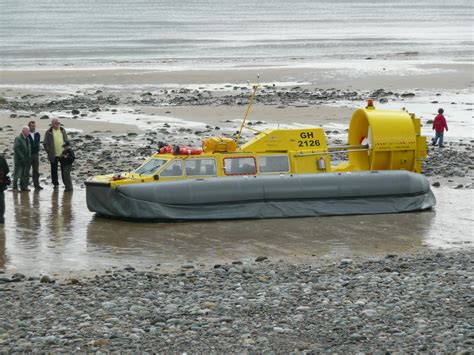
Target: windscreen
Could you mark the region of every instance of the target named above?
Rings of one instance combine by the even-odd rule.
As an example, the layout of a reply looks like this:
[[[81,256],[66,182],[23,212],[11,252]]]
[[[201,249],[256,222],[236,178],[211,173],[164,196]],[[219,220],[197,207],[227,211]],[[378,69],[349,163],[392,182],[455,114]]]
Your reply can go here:
[[[135,173],[142,175],[152,175],[161,167],[168,161],[164,159],[152,159],[147,162],[134,171],[136,172]]]

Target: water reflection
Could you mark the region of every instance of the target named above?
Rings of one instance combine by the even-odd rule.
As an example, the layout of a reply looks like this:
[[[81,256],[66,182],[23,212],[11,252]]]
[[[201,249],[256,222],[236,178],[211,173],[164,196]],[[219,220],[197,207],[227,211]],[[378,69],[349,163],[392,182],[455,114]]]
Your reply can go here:
[[[117,252],[126,256],[131,260],[152,259],[163,264],[170,264],[184,262],[188,260],[204,263],[243,259],[260,255],[287,259],[296,261],[315,256],[332,255],[348,255],[366,253],[378,253],[390,250],[403,251],[420,245],[434,215],[433,213],[420,213],[397,215],[375,216],[357,216],[260,220],[197,222],[151,224],[137,224],[94,217],[88,225],[87,238],[90,249],[101,249],[106,253]],[[418,224],[414,231],[406,228],[416,220]]]
[[[64,272],[130,264],[141,266],[157,264],[173,266],[189,261],[207,264],[252,259],[259,255],[264,255],[276,260],[282,258],[293,262],[313,260],[317,257],[324,257],[409,251],[424,245],[449,248],[473,246],[473,237],[468,231],[472,225],[472,201],[472,191],[445,189],[435,190],[439,204],[435,211],[389,215],[345,216],[314,218],[171,223],[136,223],[98,217],[89,212],[86,207],[84,190],[78,190],[73,193],[65,193],[61,190],[46,189],[40,192],[20,193],[7,193],[6,198],[6,222],[4,230],[0,230],[0,268],[16,271],[36,273],[43,272]]]
[[[4,269],[6,264],[7,264],[6,249],[6,243],[5,232],[1,226],[0,225],[1,230],[0,228],[0,269]]]

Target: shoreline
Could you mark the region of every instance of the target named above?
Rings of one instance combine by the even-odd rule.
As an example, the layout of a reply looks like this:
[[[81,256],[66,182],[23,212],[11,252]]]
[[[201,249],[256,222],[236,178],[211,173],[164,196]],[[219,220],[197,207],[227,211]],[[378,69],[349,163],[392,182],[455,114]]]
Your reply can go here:
[[[158,141],[200,147],[202,138],[209,136],[232,136],[239,127],[247,106],[250,92],[248,85],[198,86],[192,89],[177,83],[175,87],[150,90],[124,87],[120,90],[95,89],[90,91],[76,90],[71,93],[48,91],[35,91],[29,92],[0,90],[0,97],[7,93],[6,101],[0,102],[0,152],[4,152],[13,171],[12,153],[13,139],[31,118],[37,121],[39,131],[43,137],[52,117],[59,117],[68,131],[77,157],[72,174],[74,187],[82,190],[84,181],[90,176],[129,171],[137,167],[157,149]],[[408,103],[418,98],[419,91],[379,89],[385,85],[383,76],[378,76],[377,90],[358,91],[348,87],[341,89],[307,88],[311,85],[296,84],[282,87],[263,84],[250,111],[249,121],[254,129],[263,130],[269,127],[307,125],[322,125],[330,144],[343,144],[347,138],[347,131],[354,106],[362,106],[368,94],[376,98],[376,107],[383,108],[392,103]],[[430,183],[449,189],[442,204],[447,207],[454,195],[461,194],[469,197],[474,187],[474,157],[472,151],[472,137],[456,138],[452,136],[453,122],[448,120],[451,129],[445,137],[447,148],[442,150],[428,146],[428,157],[423,168]],[[47,188],[39,197],[51,193],[48,163],[43,150],[40,154],[40,182]],[[91,230],[81,229],[82,235],[76,235],[87,243],[102,243],[95,235],[104,234],[96,224]],[[58,207],[59,203],[72,202],[61,195],[56,195],[43,203]],[[432,97],[438,102],[451,100],[440,90]],[[255,133],[251,131],[245,131],[243,140],[251,139]],[[416,83],[416,77],[404,78],[406,85]],[[469,102],[460,100],[454,107],[468,107]],[[428,115],[421,119],[425,128],[430,128]],[[85,224],[90,222],[90,214],[80,214]],[[450,216],[450,222],[455,223],[461,216]],[[85,203],[81,198],[75,200],[86,210]],[[430,103],[429,107],[437,108],[440,103]],[[17,219],[18,209],[9,219]],[[64,219],[66,225],[70,225],[70,216]],[[15,226],[4,234],[15,233]],[[439,76],[433,74],[432,81],[439,80]],[[34,195],[32,201],[24,198],[26,204],[35,201]],[[450,195],[449,190],[459,189]],[[441,217],[434,219],[440,224]],[[120,246],[112,244],[112,249]],[[184,79],[179,72],[178,78]],[[191,232],[184,230],[184,235]]]
[[[144,67],[76,68],[70,67],[60,68],[0,69],[1,91],[8,90],[8,86],[29,85],[64,85],[75,86],[82,85],[96,87],[141,85],[146,88],[157,86],[196,84],[244,84],[249,80],[256,83],[258,74],[261,81],[270,83],[281,82],[309,83],[309,89],[314,87],[365,90],[383,88],[394,90],[424,88],[432,88],[461,89],[473,86],[472,74],[473,64],[468,61],[458,62],[421,62],[406,60],[359,60],[357,61],[332,61],[289,67],[285,66],[243,67],[205,68],[197,69],[178,68],[174,70]]]

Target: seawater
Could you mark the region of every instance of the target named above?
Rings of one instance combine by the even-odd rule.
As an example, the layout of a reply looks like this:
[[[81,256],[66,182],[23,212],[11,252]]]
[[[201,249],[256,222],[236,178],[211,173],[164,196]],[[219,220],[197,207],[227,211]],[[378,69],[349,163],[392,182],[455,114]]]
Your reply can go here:
[[[254,220],[204,221],[173,223],[140,223],[116,220],[97,216],[86,209],[85,190],[77,187],[72,194],[45,186],[45,190],[20,193],[6,192],[6,205],[5,224],[0,230],[0,269],[10,273],[19,272],[36,275],[40,273],[75,273],[130,264],[142,268],[159,264],[164,268],[174,269],[185,263],[212,265],[237,260],[250,261],[261,255],[265,255],[275,262],[281,259],[296,263],[337,256],[382,255],[386,253],[401,253],[425,249],[468,249],[473,247],[474,237],[470,232],[473,220],[472,205],[465,202],[473,200],[474,190],[454,190],[449,186],[433,190],[439,203],[432,211],[394,214]]]
[[[187,0],[183,1],[119,0],[0,0],[0,65],[4,68],[31,66],[58,66],[140,65],[159,64],[226,65],[282,64],[347,59],[362,59],[369,57],[388,59],[471,59],[474,52],[473,43],[474,6],[472,0],[389,1],[381,0],[372,2],[333,0],[258,0]]]

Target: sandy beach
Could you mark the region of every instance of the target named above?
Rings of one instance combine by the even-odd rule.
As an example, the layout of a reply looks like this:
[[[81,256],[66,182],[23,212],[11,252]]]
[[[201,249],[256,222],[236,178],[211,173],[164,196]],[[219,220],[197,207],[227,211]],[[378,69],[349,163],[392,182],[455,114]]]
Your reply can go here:
[[[437,62],[423,64],[408,60],[399,62],[374,60],[361,60],[359,61],[339,61],[327,66],[324,63],[298,67],[269,67],[255,68],[241,67],[217,69],[205,68],[190,70],[151,68],[144,66],[140,68],[127,67],[123,68],[74,68],[66,67],[53,69],[15,70],[0,69],[1,84],[3,88],[32,85],[51,86],[59,85],[78,86],[84,85],[111,86],[141,86],[146,88],[155,86],[201,84],[244,84],[257,81],[257,75],[263,82],[274,83],[283,82],[310,83],[311,87],[365,90],[382,88],[392,90],[409,89],[461,89],[473,86],[472,69],[472,64],[468,62],[454,62],[449,63]]]
[[[468,354],[474,347],[473,304],[474,129],[473,1],[420,0],[415,2],[282,0],[161,1],[26,1],[4,0],[0,13],[0,152],[13,172],[13,143],[23,127],[33,119],[43,139],[52,119],[60,119],[76,156],[71,173],[73,189],[52,185],[49,162],[42,147],[39,152],[41,189],[5,190],[5,223],[0,226],[0,353],[182,353],[227,354],[404,353]],[[307,187],[322,193],[347,193],[343,199],[348,210],[366,214],[257,219],[165,221],[108,218],[90,211],[93,190],[84,184],[92,176],[128,172],[136,169],[163,144],[201,147],[202,140],[210,136],[236,137],[256,84],[257,88],[240,144],[266,129],[321,127],[331,151],[330,168],[348,161],[348,152],[332,152],[334,146],[346,146],[352,114],[372,99],[376,110],[406,111],[420,120],[421,135],[427,140],[427,155],[420,167],[425,178],[409,174],[422,188],[401,179],[408,174],[387,172],[387,189],[377,184],[378,173],[321,174],[320,178],[347,181],[358,178],[375,197],[351,198],[361,192],[349,184],[327,187],[326,182]],[[209,211],[204,199],[218,192],[229,198],[250,192],[246,206],[261,206],[246,182],[261,183],[261,194],[272,210],[279,214],[281,202],[307,206],[294,195],[272,198],[264,181],[294,182],[300,188],[313,176],[236,176],[223,182],[230,185],[215,191],[200,187],[214,181],[195,179],[198,189],[188,189],[190,198]],[[442,107],[450,130],[444,133],[444,147],[431,146],[433,119]],[[124,195],[124,216],[135,203],[125,187],[111,190],[103,206],[111,206]],[[409,151],[389,155],[391,163],[409,164]],[[182,191],[159,190],[164,186],[161,174],[153,192],[177,197]],[[382,143],[374,139],[375,122],[366,137],[370,144],[392,144],[392,133]],[[318,201],[330,208],[342,205],[326,198]],[[239,212],[229,203],[210,217],[222,216],[226,208]],[[393,200],[407,206],[387,210]],[[406,136],[413,133],[412,127],[400,126]],[[235,182],[243,189],[232,192]],[[398,195],[406,187],[407,195]],[[377,201],[367,209],[368,201]]]
[[[149,351],[154,350],[241,351],[366,351],[383,348],[392,351],[462,351],[472,347],[472,327],[462,320],[469,303],[464,275],[472,271],[472,216],[474,157],[472,151],[473,136],[465,127],[472,127],[471,68],[470,64],[426,65],[394,74],[386,71],[365,73],[336,68],[283,68],[186,71],[160,71],[148,69],[122,69],[0,70],[0,149],[13,169],[12,153],[13,139],[30,120],[35,120],[43,137],[53,117],[59,118],[68,132],[77,156],[73,172],[74,194],[51,189],[47,156],[41,151],[41,184],[46,188],[38,193],[6,193],[6,223],[0,234],[0,298],[10,309],[0,317],[0,349],[6,351]],[[129,170],[136,167],[154,151],[159,141],[198,146],[203,137],[215,135],[232,136],[239,127],[251,93],[246,80],[254,80],[259,72],[262,83],[248,119],[252,127],[261,131],[269,127],[321,125],[331,143],[345,143],[352,112],[371,96],[379,107],[420,109],[424,132],[430,137],[430,115],[442,104],[452,117],[444,151],[431,146],[423,168],[439,201],[433,211],[395,215],[353,216],[252,221],[234,221],[187,223],[132,223],[93,216],[86,208],[83,182],[90,176]],[[446,305],[439,300],[450,298],[450,304],[434,315],[430,304]],[[320,342],[314,340],[314,331],[325,336]],[[321,331],[334,319],[331,332]],[[243,140],[253,137],[254,131],[246,131]],[[88,294],[86,298],[74,296],[75,291]],[[426,302],[415,295],[422,291]],[[396,292],[406,289],[410,297]],[[61,322],[52,315],[64,315]],[[388,318],[394,326],[383,325]],[[381,284],[387,292],[380,296]],[[42,331],[37,324],[48,324]],[[317,321],[323,313],[325,322]]]
[[[77,157],[72,175],[76,187],[82,191],[84,181],[91,176],[134,169],[155,150],[159,141],[200,147],[202,138],[215,135],[231,136],[239,129],[251,92],[251,85],[242,82],[242,77],[256,77],[257,70],[247,68],[197,71],[163,71],[131,68],[82,70],[64,68],[60,70],[1,70],[2,85],[0,92],[2,100],[0,112],[0,147],[12,168],[12,146],[14,138],[28,121],[35,120],[43,137],[52,117],[58,117],[69,132]],[[458,111],[470,115],[471,103],[465,95],[460,102],[459,90],[470,90],[472,82],[468,74],[471,66],[454,62],[448,65],[443,63],[409,66],[397,76],[399,90],[395,90],[391,84],[391,75],[379,74],[370,76],[371,84],[361,84],[367,77],[356,71],[342,72],[337,68],[316,69],[292,68],[270,68],[260,72],[261,84],[248,119],[253,128],[258,130],[288,126],[316,125],[324,127],[329,142],[340,144],[346,141],[349,122],[355,108],[363,106],[368,97],[374,98],[377,107],[384,108],[388,105],[423,109],[430,105],[433,112],[444,102],[450,105],[446,109],[451,130],[446,134],[446,150],[429,147],[429,155],[424,164],[424,172],[431,182],[449,190],[455,188],[463,190],[467,200],[472,193],[473,171],[472,137],[464,127],[472,125],[468,119],[456,117],[450,120]],[[49,167],[45,154],[41,154],[41,182],[46,187],[50,186]],[[423,115],[422,120],[424,133],[431,136],[430,115]],[[332,88],[318,86],[329,77],[338,77]],[[84,201],[80,199],[82,205],[81,218],[90,219]],[[424,74],[408,75],[419,68],[430,69]],[[245,130],[243,140],[253,137],[254,131]],[[356,90],[353,86],[358,80],[363,90]],[[439,83],[435,91],[431,91],[433,83]],[[456,137],[456,128],[464,134]],[[87,235],[94,240],[93,230]],[[433,98],[437,101],[419,103]],[[451,202],[440,200],[443,205]],[[454,96],[458,101],[453,106]],[[316,78],[308,81],[313,74]]]
[[[160,141],[169,141],[172,135],[174,142],[200,146],[201,137],[213,135],[232,135],[240,126],[251,92],[251,84],[259,72],[261,85],[249,116],[249,123],[257,123],[253,127],[259,129],[282,126],[319,125],[324,127],[331,141],[344,142],[352,111],[365,104],[366,99],[375,98],[377,107],[405,107],[421,116],[425,134],[431,135],[429,110],[435,112],[440,105],[449,105],[446,109],[451,130],[446,136],[448,144],[470,148],[472,137],[469,131],[472,108],[468,97],[474,83],[471,76],[472,66],[463,62],[419,64],[365,60],[366,70],[361,72],[359,66],[351,69],[344,65],[324,68],[269,68],[259,69],[239,68],[196,70],[156,70],[144,68],[74,69],[0,70],[1,85],[0,94],[4,101],[0,108],[0,125],[6,128],[2,132],[3,149],[8,159],[11,145],[17,131],[31,119],[37,120],[39,132],[43,134],[53,117],[59,117],[66,128],[80,135],[87,135],[88,139],[79,138],[78,144],[99,139],[104,149],[113,141],[117,145],[123,138],[136,149],[152,148]],[[131,160],[109,162],[105,159],[97,170],[94,166],[87,166],[88,173],[130,168],[126,166]],[[245,137],[250,138],[254,133],[247,130]],[[377,71],[382,64],[386,70]],[[459,97],[460,90],[466,93]],[[84,180],[85,175],[78,171]]]

